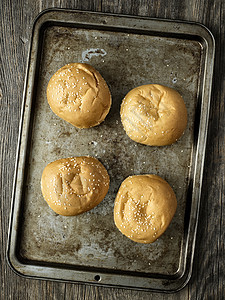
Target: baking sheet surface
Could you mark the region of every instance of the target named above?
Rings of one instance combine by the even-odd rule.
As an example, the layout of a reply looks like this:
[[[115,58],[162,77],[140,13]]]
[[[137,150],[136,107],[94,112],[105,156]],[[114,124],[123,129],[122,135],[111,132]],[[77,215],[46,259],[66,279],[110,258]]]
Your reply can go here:
[[[56,263],[138,272],[172,275],[179,270],[180,259],[183,254],[182,246],[184,235],[184,216],[187,198],[187,190],[190,178],[194,140],[194,126],[196,107],[198,99],[199,79],[201,63],[201,46],[199,41],[121,32],[59,26],[48,26],[43,33],[42,55],[38,64],[40,69],[34,102],[32,135],[30,145],[28,172],[22,210],[23,216],[20,244],[20,255],[25,259],[31,261],[41,261],[49,264]],[[113,223],[113,208],[115,196],[122,181],[130,174],[158,174],[168,181],[176,193],[178,204],[176,215],[164,235],[152,244],[144,245],[133,242],[119,232]],[[128,91],[137,86],[150,83],[158,83],[174,88],[183,96],[188,112],[188,127],[180,140],[171,146],[161,147],[151,147],[135,143],[129,139],[122,127],[119,112],[121,101]],[[43,169],[49,163],[57,159],[82,155],[89,155],[98,158],[108,170],[111,181],[109,192],[103,201],[91,211],[75,217],[67,217],[59,216],[50,209],[41,194],[40,181]],[[47,103],[46,90],[49,79],[61,66],[73,62],[83,62],[91,64],[99,71],[109,85],[112,95],[113,103],[109,114],[104,122],[98,126],[90,129],[77,129],[54,114]]]

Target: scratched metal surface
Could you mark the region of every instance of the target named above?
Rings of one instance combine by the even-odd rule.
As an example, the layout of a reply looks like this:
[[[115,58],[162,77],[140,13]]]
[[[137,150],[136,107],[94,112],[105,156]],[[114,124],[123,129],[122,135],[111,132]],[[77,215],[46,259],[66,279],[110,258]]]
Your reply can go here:
[[[198,88],[198,81],[200,69],[201,47],[197,41],[186,40],[163,37],[96,30],[71,28],[56,26],[48,26],[44,33],[42,52],[35,104],[33,128],[29,158],[29,168],[24,201],[22,231],[20,246],[20,255],[28,260],[107,268],[111,269],[137,271],[163,274],[167,275],[177,273],[179,267],[184,228],[184,215],[194,139],[193,130]],[[113,206],[116,193],[123,179],[132,174],[147,174],[147,173],[159,175],[168,181],[174,189],[178,202],[178,208],[175,216],[166,233],[153,244],[145,245],[132,242],[118,231],[113,222]],[[182,138],[173,145],[165,147],[150,147],[135,143],[126,136],[121,124],[119,112],[121,101],[128,91],[137,86],[150,83],[159,83],[176,89],[183,96],[188,112],[188,126]],[[108,170],[111,180],[109,192],[101,204],[91,211],[75,217],[65,217],[55,214],[47,205],[42,196],[40,186],[40,180],[43,169],[48,163],[61,158],[81,155],[90,155],[98,158]],[[113,102],[111,110],[104,123],[91,129],[77,129],[54,114],[48,105],[46,98],[46,87],[51,76],[63,65],[71,62],[86,62],[92,65],[103,75],[111,90]]]
[[[204,156],[204,146],[207,129],[207,114],[212,74],[214,44],[209,32],[199,25],[158,20],[63,10],[52,10],[42,14],[35,24],[28,68],[28,79],[25,85],[24,103],[18,152],[18,157],[12,205],[12,211],[7,253],[8,262],[15,271],[26,276],[112,285],[136,288],[158,289],[162,291],[177,290],[186,283],[190,275],[195,238]],[[134,243],[120,233],[115,226],[113,220],[113,207],[115,196],[122,181],[129,175],[154,173],[167,180],[174,189],[178,200],[177,212],[171,224],[163,236],[153,244],[145,245]],[[165,147],[151,147],[135,143],[127,137],[121,125],[119,111],[122,99],[131,88],[148,83],[158,83],[172,87],[179,91],[183,97],[188,111],[188,127],[180,140],[173,145]],[[65,217],[57,215],[48,207],[41,194],[40,183],[42,171],[49,162],[61,158],[81,155],[89,155],[97,157],[106,167],[111,179],[109,192],[103,201],[91,211],[75,217]],[[77,129],[54,114],[49,107],[46,98],[46,89],[49,79],[60,67],[71,62],[86,62],[94,66],[103,76],[111,89],[113,100],[111,111],[104,122],[98,126],[90,129]],[[175,39],[176,33],[181,37]],[[189,36],[192,31],[195,37]],[[202,113],[199,125],[200,110]]]

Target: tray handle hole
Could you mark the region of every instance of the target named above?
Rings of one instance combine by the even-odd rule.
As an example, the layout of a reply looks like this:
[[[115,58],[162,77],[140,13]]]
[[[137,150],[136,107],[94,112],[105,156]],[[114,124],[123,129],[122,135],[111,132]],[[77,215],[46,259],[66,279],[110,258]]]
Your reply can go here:
[[[99,282],[101,279],[102,278],[98,275],[95,275],[94,279],[96,279],[94,280]]]

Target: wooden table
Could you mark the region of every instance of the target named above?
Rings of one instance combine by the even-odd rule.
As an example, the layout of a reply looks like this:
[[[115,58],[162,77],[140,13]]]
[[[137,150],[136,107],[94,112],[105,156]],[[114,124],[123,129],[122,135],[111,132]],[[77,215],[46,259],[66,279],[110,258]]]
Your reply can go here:
[[[97,299],[216,299],[225,299],[225,219],[224,200],[225,186],[223,181],[225,168],[225,108],[224,104],[225,96],[225,6],[224,0],[132,0],[95,0],[91,1],[83,0],[23,0],[4,1],[0,2],[0,14],[1,18],[0,29],[1,40],[0,47],[0,130],[1,138],[0,149],[1,171],[1,183],[0,192],[1,196],[0,233],[0,299]],[[199,22],[207,26],[212,32],[216,41],[216,52],[210,116],[201,206],[196,248],[194,262],[193,275],[188,285],[181,291],[175,294],[159,294],[121,289],[97,287],[87,285],[62,283],[57,283],[49,281],[34,280],[22,278],[13,273],[7,264],[5,255],[6,251],[8,224],[9,220],[15,160],[24,81],[29,41],[31,34],[32,24],[35,17],[42,10],[51,7],[72,8],[86,10],[164,18],[176,19]]]

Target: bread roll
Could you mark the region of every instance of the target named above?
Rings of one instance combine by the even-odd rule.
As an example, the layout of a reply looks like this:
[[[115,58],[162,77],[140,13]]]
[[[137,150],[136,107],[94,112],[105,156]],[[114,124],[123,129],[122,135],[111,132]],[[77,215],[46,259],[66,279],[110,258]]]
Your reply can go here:
[[[141,86],[135,88],[128,93],[123,100],[121,107],[121,121],[128,136],[133,140],[139,143],[154,146],[158,146],[169,145],[177,141],[183,133],[187,124],[187,112],[185,104],[180,94],[172,88],[156,84],[150,84]]]
[[[114,207],[114,218],[115,224],[122,233],[133,241],[140,243],[152,243],[162,235],[169,225],[175,213],[177,205],[176,197],[173,190],[167,182],[160,177],[155,175],[134,175],[136,176],[131,176],[125,179],[122,183],[117,194]]]
[[[92,157],[84,157],[76,157],[60,159],[48,164],[44,169],[41,180],[41,187],[44,198],[50,207],[58,214],[66,216],[74,216],[90,210],[99,204],[107,194],[109,186],[109,176],[103,165],[96,159]]]
[[[53,75],[48,84],[47,91],[47,100],[53,112],[66,121],[79,128],[87,128],[95,126],[99,124],[104,120],[110,109],[111,105],[111,95],[107,84],[98,71],[97,71],[91,66],[87,64],[77,63],[70,63],[61,68]]]

